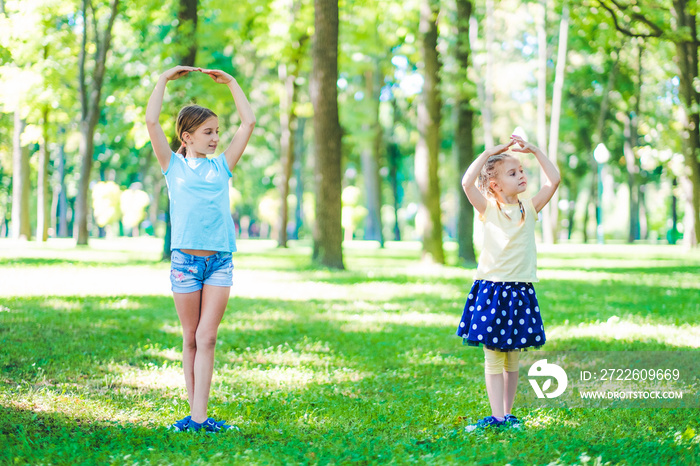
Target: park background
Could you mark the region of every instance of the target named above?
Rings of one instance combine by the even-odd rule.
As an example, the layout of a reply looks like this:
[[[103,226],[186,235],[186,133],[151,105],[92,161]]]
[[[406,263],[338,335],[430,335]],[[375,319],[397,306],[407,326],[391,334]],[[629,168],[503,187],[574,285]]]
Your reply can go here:
[[[697,352],[700,342],[700,257],[697,250],[700,203],[697,7],[688,1],[342,1],[102,1],[0,1],[0,339],[0,413],[3,462],[58,464],[364,463],[601,464],[698,464],[697,409],[522,409],[529,429],[469,437],[462,427],[487,413],[480,352],[464,349],[453,335],[478,254],[479,230],[459,183],[474,155],[517,132],[545,150],[561,169],[562,185],[539,222],[540,278],[538,292],[547,307],[548,347],[553,350],[652,350]],[[254,107],[258,126],[232,180],[231,201],[240,239],[232,298],[220,334],[212,407],[244,430],[236,439],[168,435],[162,428],[185,409],[179,370],[179,330],[168,287],[167,192],[145,130],[145,105],[160,73],[178,63],[225,70],[238,80]],[[225,142],[239,124],[228,90],[195,73],[168,85],[161,123],[174,142],[174,115],[192,100],[217,112]],[[522,157],[534,191],[541,174],[533,159]]]

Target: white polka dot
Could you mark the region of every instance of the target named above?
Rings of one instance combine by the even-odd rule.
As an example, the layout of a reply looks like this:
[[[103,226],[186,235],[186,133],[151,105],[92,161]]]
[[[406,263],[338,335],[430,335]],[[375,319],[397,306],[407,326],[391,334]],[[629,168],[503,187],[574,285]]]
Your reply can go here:
[[[518,334],[518,330],[516,329],[514,329],[514,334],[517,335]]]
[[[528,328],[528,333],[532,334],[531,333],[533,332],[532,328]]]
[[[512,340],[510,339],[509,340],[508,338],[507,343],[509,346],[512,342]]]
[[[488,292],[487,288],[486,290],[485,288],[483,291],[484,294]]]
[[[476,309],[478,310],[476,311],[480,311],[482,307],[481,305],[478,305]]]
[[[463,334],[462,337],[463,338],[467,338],[468,335],[467,334]]]
[[[526,310],[527,315],[528,314],[532,313],[531,312],[531,311],[528,307]]]
[[[535,309],[535,311],[539,313],[540,311],[538,306],[536,306]]]
[[[512,297],[514,297],[514,299],[517,295],[518,294],[514,291],[513,290]]]
[[[490,326],[487,327],[487,332],[491,332],[492,331],[492,327]]]
[[[543,332],[543,325],[541,325],[541,329]]]
[[[536,319],[534,318],[532,318],[532,323],[535,324],[536,323]]]
[[[530,289],[528,290],[529,294],[533,294],[534,293],[533,289]]]
[[[505,334],[505,330],[502,329],[500,332],[501,335],[504,335]]]
[[[525,287],[521,287],[521,290],[524,291],[527,289]]]
[[[480,342],[483,338],[483,337],[480,333],[477,337],[477,338]]]
[[[488,298],[486,302],[487,304],[488,306],[491,302],[490,298],[489,300]]]
[[[512,286],[508,285],[507,284],[506,289],[510,289],[511,287]]]
[[[504,309],[502,312],[502,316],[505,316],[506,315],[506,311]]]
[[[491,312],[492,315],[495,314],[496,310],[494,309],[492,309]]]
[[[468,296],[468,299],[473,299],[473,294],[470,293]]]
[[[521,343],[525,344],[526,343],[526,339],[524,338],[522,338],[521,341]]]
[[[502,294],[503,297],[506,297],[507,295],[508,294],[504,291]]]
[[[465,327],[465,323],[463,322],[460,323],[460,328],[461,328]]]
[[[472,327],[472,329],[476,330],[477,329],[477,325],[475,324],[473,324]]]
[[[520,319],[519,321],[520,325],[523,325],[525,323],[524,319]]]
[[[509,301],[509,306],[512,306],[513,302],[511,301]]]
[[[498,338],[496,337],[493,338],[493,343],[497,343],[498,342]]]
[[[499,324],[501,323],[501,319],[499,317],[497,320],[496,318],[496,323]]]
[[[508,321],[508,325],[511,326],[512,326],[513,322],[510,318]]]
[[[541,339],[542,338],[538,335],[539,336],[536,336],[535,340],[539,342]]]
[[[518,305],[522,306],[523,303],[522,300],[519,300],[518,303]]]
[[[474,306],[470,306],[469,309],[472,313],[474,310]]]
[[[482,316],[481,320],[484,321],[486,321],[486,316]]]

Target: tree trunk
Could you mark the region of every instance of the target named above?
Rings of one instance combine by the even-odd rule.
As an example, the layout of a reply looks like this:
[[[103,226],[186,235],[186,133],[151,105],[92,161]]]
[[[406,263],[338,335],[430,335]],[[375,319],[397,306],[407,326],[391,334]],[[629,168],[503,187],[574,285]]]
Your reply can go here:
[[[299,239],[299,232],[302,227],[304,222],[303,217],[303,200],[304,188],[302,168],[304,167],[304,134],[306,118],[297,118],[297,125],[295,130],[294,143],[294,173],[296,184],[295,189],[296,201],[294,231],[293,239]]]
[[[179,0],[178,7],[178,22],[175,34],[176,38],[175,43],[181,44],[176,50],[175,56],[178,60],[178,64],[185,66],[194,66],[198,47],[197,37],[196,32],[198,20],[198,0]],[[162,257],[162,261],[169,261],[171,257],[171,235],[172,229],[170,213],[170,204],[168,199],[165,208],[165,234],[163,246]],[[174,151],[178,150],[180,143],[176,134],[173,134],[171,141],[171,149]]]
[[[457,163],[457,176],[454,181],[459,190],[458,221],[457,227],[458,255],[459,261],[464,264],[471,265],[476,264],[476,257],[474,248],[473,237],[474,209],[461,189],[461,177],[474,159],[473,122],[474,113],[470,103],[470,95],[467,76],[471,51],[469,39],[470,25],[470,20],[473,7],[471,0],[456,0],[457,26],[457,40],[455,57],[459,70],[458,76],[462,77],[464,81],[460,83],[455,101],[456,116],[454,141]]]
[[[486,9],[485,24],[485,43],[486,55],[485,72],[483,83],[482,126],[483,125],[485,147],[490,148],[494,146],[493,127],[493,113],[492,111],[494,98],[493,89],[493,75],[494,59],[493,55],[494,39],[495,32],[494,27],[494,0],[485,0]],[[471,29],[476,31],[476,28]]]
[[[19,109],[16,109],[14,113],[13,147],[12,206],[11,221],[12,223],[11,234],[12,239],[31,239],[31,231],[29,210],[30,190],[30,174],[29,155],[26,147],[22,147],[21,140],[21,136],[26,125],[25,121],[21,118]]]
[[[81,113],[80,128],[81,140],[79,146],[80,166],[80,175],[78,197],[76,201],[76,220],[73,228],[77,230],[77,245],[88,245],[88,200],[93,159],[94,141],[94,135],[101,108],[101,98],[102,86],[106,69],[106,60],[110,45],[112,34],[112,30],[117,14],[119,0],[112,0],[109,18],[101,37],[98,41],[99,31],[94,30],[96,46],[94,61],[94,68],[91,74],[92,81],[89,91],[86,81],[85,65],[87,49],[88,22],[87,17],[87,0],[83,0],[82,15],[84,23],[81,49],[79,59],[79,81],[81,104]]]
[[[690,169],[690,180],[692,185],[691,210],[685,215],[691,220],[684,223],[685,229],[684,238],[687,246],[698,246],[700,242],[700,162],[698,158],[700,150],[700,115],[698,108],[700,101],[695,85],[698,79],[698,57],[699,45],[697,35],[697,29],[696,8],[692,7],[687,0],[673,0],[673,6],[677,28],[682,30],[687,28],[688,34],[684,34],[684,38],[676,41],[676,58],[680,72],[680,96],[683,106],[684,114],[681,121],[684,126],[683,136],[685,161]]]
[[[557,61],[553,91],[548,156],[553,163],[557,166],[558,154],[559,132],[562,98],[562,93],[565,79],[564,75],[567,59],[567,50],[569,19],[569,11],[568,2],[564,2],[560,24]],[[558,190],[556,191],[549,202],[543,210],[543,217],[542,221],[543,229],[543,242],[550,244],[557,242],[559,226]]]
[[[296,99],[295,73],[287,74],[287,65],[279,64],[279,75],[280,79],[284,84],[284,89],[280,104],[280,121],[281,131],[280,146],[282,170],[280,176],[278,187],[280,194],[280,210],[277,227],[278,239],[278,247],[287,247],[288,204],[289,190],[289,184],[292,173],[294,161],[294,127],[296,123],[296,118],[294,112],[294,103]]]
[[[415,154],[415,179],[420,192],[422,201],[419,211],[424,222],[422,230],[423,258],[441,264],[445,263],[442,241],[442,228],[438,168],[440,120],[441,103],[439,93],[439,70],[440,66],[437,48],[439,2],[435,0],[423,0],[421,7],[420,29],[421,39],[421,53],[424,64],[424,83],[417,111],[419,136]]]
[[[379,173],[379,162],[382,138],[382,131],[379,116],[379,109],[381,85],[381,75],[378,62],[375,69],[365,72],[366,94],[371,107],[368,113],[368,123],[363,126],[363,131],[370,136],[369,144],[365,146],[361,152],[361,160],[368,213],[364,235],[364,239],[378,241],[383,248],[384,243],[381,216],[381,181]]]
[[[635,91],[635,106],[630,115],[625,118],[624,123],[624,134],[625,140],[623,148],[626,163],[627,173],[627,179],[629,191],[629,223],[628,242],[631,243],[640,239],[640,207],[639,196],[640,192],[639,179],[640,166],[634,150],[637,145],[638,131],[638,116],[640,112],[642,85],[642,54],[643,50],[640,43],[638,49],[637,85]]]
[[[44,107],[43,111],[42,136],[42,142],[39,153],[38,175],[37,188],[37,229],[36,238],[41,241],[47,241],[50,221],[49,200],[49,176],[48,171],[50,158],[50,154],[48,148],[48,137],[49,127],[48,118],[49,112],[48,107]]]
[[[339,27],[338,0],[314,0],[314,22],[315,28],[313,52],[313,70],[310,91],[314,112],[314,125],[316,208],[314,235],[313,260],[321,265],[332,268],[343,269],[341,209],[341,191],[342,187],[341,164],[341,130],[339,122],[337,94],[338,64],[338,39]]]
[[[538,50],[538,71],[537,75],[538,89],[537,112],[537,144],[543,151],[547,146],[546,121],[547,83],[547,49],[546,24],[547,0],[539,0],[539,6],[536,18],[536,23]]]
[[[55,195],[56,199],[57,223],[56,231],[58,237],[69,237],[68,218],[68,203],[66,191],[65,172],[65,151],[63,141],[65,131],[62,127],[59,131],[62,140],[59,147],[58,154],[57,175],[58,173],[58,191]]]

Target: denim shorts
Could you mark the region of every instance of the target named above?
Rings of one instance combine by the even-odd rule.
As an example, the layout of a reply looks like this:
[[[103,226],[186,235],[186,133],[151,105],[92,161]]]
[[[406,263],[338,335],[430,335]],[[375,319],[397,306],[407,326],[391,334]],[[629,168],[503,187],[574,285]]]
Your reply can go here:
[[[201,290],[205,284],[215,286],[228,287],[232,286],[232,274],[233,266],[231,252],[221,252],[207,256],[197,256],[185,253],[178,249],[173,249],[171,253],[171,271],[170,278],[173,292],[180,293],[189,293]]]

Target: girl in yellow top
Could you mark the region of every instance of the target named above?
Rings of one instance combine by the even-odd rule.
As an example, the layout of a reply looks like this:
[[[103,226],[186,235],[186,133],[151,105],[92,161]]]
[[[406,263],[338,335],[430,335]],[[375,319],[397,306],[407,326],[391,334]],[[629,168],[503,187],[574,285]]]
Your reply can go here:
[[[457,332],[466,344],[473,346],[483,345],[485,354],[485,379],[492,414],[467,427],[467,431],[490,426],[519,425],[519,420],[511,414],[517,386],[519,350],[526,348],[542,346],[545,342],[545,335],[539,307],[532,283],[538,281],[536,275],[536,251],[534,230],[538,212],[550,201],[560,182],[559,171],[540,149],[513,134],[509,142],[485,151],[470,166],[463,177],[462,186],[470,202],[479,213],[484,225],[484,240],[474,283],[469,294]],[[542,168],[547,180],[539,192],[530,199],[518,199],[527,188],[527,179],[519,160],[513,155],[505,152],[509,151],[533,154]]]

